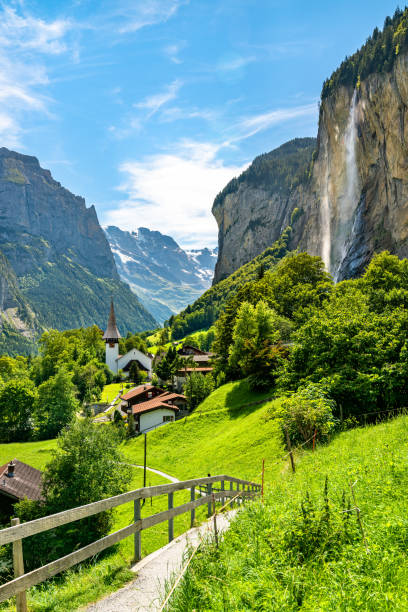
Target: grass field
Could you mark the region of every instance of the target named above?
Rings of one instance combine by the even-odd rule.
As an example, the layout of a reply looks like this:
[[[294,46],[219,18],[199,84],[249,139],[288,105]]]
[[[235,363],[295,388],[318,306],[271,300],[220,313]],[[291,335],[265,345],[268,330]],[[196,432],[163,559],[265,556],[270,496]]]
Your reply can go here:
[[[249,401],[252,397],[245,383],[233,383],[216,390],[199,411],[187,418],[158,429],[148,434],[148,466],[159,468],[182,479],[225,473],[236,476],[255,479],[261,468],[262,456],[273,461],[283,453],[280,437],[276,423],[265,418],[268,405],[239,410],[240,405]],[[133,538],[127,538],[114,550],[103,558],[68,572],[38,587],[31,589],[29,593],[30,609],[36,612],[64,612],[75,609],[118,588],[131,577],[128,569],[133,553]],[[3,464],[15,457],[41,470],[47,462],[56,443],[52,441],[0,445],[0,455]],[[142,532],[142,556],[146,555],[167,543],[167,522]],[[143,437],[123,443],[123,451],[130,463],[143,463]],[[133,504],[126,504],[115,511],[114,531],[131,523],[133,515]],[[167,496],[147,501],[142,511],[142,517],[167,509]],[[174,529],[175,537],[189,528],[189,514],[174,518]],[[128,490],[142,487],[142,471],[135,468]],[[176,492],[173,504],[178,505],[189,500],[189,492]],[[154,474],[148,472],[147,485],[161,484],[166,481]],[[197,521],[204,520],[206,509],[202,507],[196,511]],[[13,610],[11,606],[4,605],[1,610]],[[254,402],[263,396],[255,396]]]
[[[249,479],[259,478],[263,458],[272,463],[284,453],[278,423],[267,419],[267,413],[270,403],[240,409],[241,404],[247,403],[252,396],[254,402],[261,399],[263,395],[257,394],[251,396],[245,382],[235,382],[220,387],[201,404],[192,415],[163,427],[159,428],[148,434],[148,465],[174,474],[181,479],[226,473],[233,476]],[[136,463],[143,463],[143,438],[138,438],[124,443],[124,452],[129,461]]]
[[[293,475],[286,465],[267,487],[266,505],[256,502],[238,516],[217,552],[211,544],[197,556],[170,606],[170,610],[268,610],[279,612],[306,611],[392,611],[408,610],[408,417],[404,416],[380,425],[352,430],[338,435],[329,445],[318,448],[315,453],[309,450],[297,456],[297,471]],[[360,510],[365,542],[356,515],[356,505]],[[343,492],[350,501],[349,512],[344,512]],[[323,499],[326,475],[328,479],[328,500]],[[356,500],[352,496],[350,487],[353,483]],[[311,501],[310,506],[305,497],[308,493]]]

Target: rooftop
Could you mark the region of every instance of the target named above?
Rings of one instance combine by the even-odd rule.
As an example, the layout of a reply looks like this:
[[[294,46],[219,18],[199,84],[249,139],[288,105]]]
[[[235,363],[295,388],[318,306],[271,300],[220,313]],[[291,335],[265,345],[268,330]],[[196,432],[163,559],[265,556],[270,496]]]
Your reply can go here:
[[[42,499],[42,472],[29,465],[22,462],[14,458],[11,462],[0,467],[0,492],[14,499],[23,499],[26,497],[33,500],[38,500]],[[10,464],[14,466],[13,476],[8,476],[9,466]]]
[[[104,340],[120,340],[121,336],[118,330],[116,322],[116,318],[114,308],[113,300],[111,300],[110,312],[109,316],[108,325],[103,337]]]

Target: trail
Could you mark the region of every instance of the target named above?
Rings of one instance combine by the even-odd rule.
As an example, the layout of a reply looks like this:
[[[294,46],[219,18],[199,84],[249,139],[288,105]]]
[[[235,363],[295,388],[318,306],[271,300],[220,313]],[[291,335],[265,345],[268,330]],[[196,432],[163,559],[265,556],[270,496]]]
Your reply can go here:
[[[164,478],[169,480],[170,482],[175,483],[180,482],[180,480],[175,477],[168,474],[159,470],[152,468],[146,466],[146,470],[150,472],[154,473]],[[142,465],[126,463],[126,465],[136,468],[144,469],[144,466]]]
[[[213,532],[213,519],[210,519],[199,527],[193,528],[178,537],[169,544],[147,556],[130,569],[138,575],[129,584],[105,598],[82,610],[88,612],[146,612],[159,611],[165,596],[165,586],[173,577],[179,573],[183,563],[187,546],[192,547],[196,546],[201,538]],[[217,527],[220,534],[228,529],[230,522],[238,510],[234,510],[217,516]]]

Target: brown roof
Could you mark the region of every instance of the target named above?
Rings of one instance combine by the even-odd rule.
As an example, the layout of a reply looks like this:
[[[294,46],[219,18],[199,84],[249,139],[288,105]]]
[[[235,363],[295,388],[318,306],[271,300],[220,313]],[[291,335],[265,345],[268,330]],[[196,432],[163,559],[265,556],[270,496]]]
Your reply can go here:
[[[8,463],[0,467],[0,493],[6,494],[9,497],[16,499],[23,499],[26,497],[33,500],[38,500],[42,499],[42,472],[16,459],[12,461],[15,465],[13,478],[8,476]]]
[[[113,302],[113,300],[111,300],[110,312],[109,316],[108,325],[103,337],[104,340],[117,340],[121,338],[121,336],[119,332],[116,324],[116,320]]]
[[[166,392],[161,395],[157,397],[157,399],[161,399],[164,402],[174,399],[181,399],[186,400],[186,399],[185,395],[174,393]]]
[[[208,372],[213,371],[213,368],[211,367],[198,367],[194,368],[186,367],[188,368],[183,368],[178,371],[176,375],[180,375],[180,373],[189,372]]]
[[[148,385],[139,385],[139,386],[132,389],[121,397],[122,400],[129,400],[151,390],[155,389],[162,390],[157,387],[156,386],[147,384]]]
[[[132,409],[133,414],[139,414],[150,411],[155,410],[159,408],[165,408],[176,411],[180,409],[176,406],[167,404],[162,401],[159,396],[152,399],[133,406]]]

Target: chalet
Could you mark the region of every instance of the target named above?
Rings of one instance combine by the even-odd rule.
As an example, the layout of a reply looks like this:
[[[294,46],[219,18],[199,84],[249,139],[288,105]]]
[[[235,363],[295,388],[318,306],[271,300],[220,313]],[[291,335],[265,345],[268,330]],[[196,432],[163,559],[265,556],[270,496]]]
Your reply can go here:
[[[214,356],[214,353],[203,351],[191,345],[184,345],[178,350],[178,354],[181,358],[186,360],[186,367],[181,368],[176,374],[175,381],[175,386],[177,390],[181,390],[186,381],[188,376],[193,372],[197,372],[206,375],[213,372],[213,368],[211,364],[211,361]]]
[[[14,458],[11,462],[0,467],[0,510],[2,517],[10,517],[13,513],[13,504],[23,499],[42,500],[42,472]]]
[[[122,401],[121,410],[127,413],[131,413],[134,415],[136,432],[143,433],[160,426],[168,422],[174,421],[179,412],[186,409],[187,403],[185,396],[176,393],[164,392],[161,388],[150,385],[141,385],[133,389],[121,397]]]
[[[147,377],[151,380],[153,359],[151,355],[146,355],[134,347],[124,355],[119,355],[119,341],[121,337],[117,327],[113,301],[112,299],[111,303],[107,329],[104,333],[103,338],[106,346],[105,351],[106,359],[106,363],[111,370],[116,374],[121,370],[128,375],[131,366],[133,362],[137,362],[139,369],[147,372]]]

